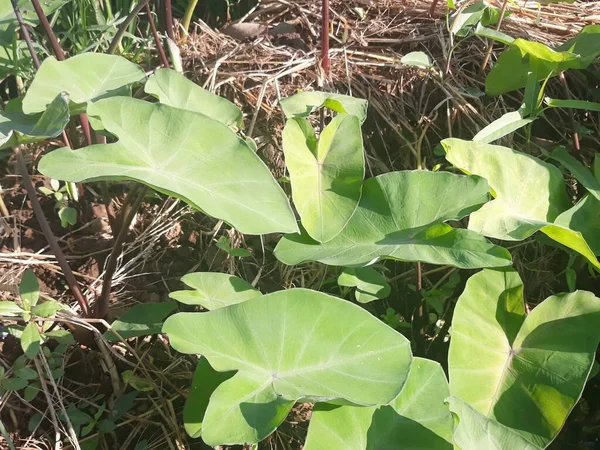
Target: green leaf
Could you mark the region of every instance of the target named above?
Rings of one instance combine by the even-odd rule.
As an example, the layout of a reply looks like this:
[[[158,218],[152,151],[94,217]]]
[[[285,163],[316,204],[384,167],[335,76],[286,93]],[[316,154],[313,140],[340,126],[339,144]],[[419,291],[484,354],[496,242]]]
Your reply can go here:
[[[285,264],[292,265],[307,261],[318,261],[329,265],[354,266],[371,264],[382,258],[452,265],[463,268],[490,267],[511,265],[510,255],[505,249],[493,245],[482,237],[468,230],[456,229],[442,222],[461,219],[485,204],[489,198],[489,188],[485,180],[478,177],[464,177],[445,172],[404,171],[388,173],[365,181],[359,206],[343,231],[334,239],[324,244],[320,244],[310,238],[305,232],[300,235],[285,235],[275,248],[275,256]]]
[[[217,309],[249,300],[262,294],[246,281],[232,275],[220,273],[214,273],[204,272],[187,274],[182,277],[181,281],[194,290],[185,290],[173,292],[168,296],[182,303],[190,305],[199,305],[209,310]]]
[[[430,68],[433,66],[430,59],[428,55],[423,52],[419,51],[414,51],[416,52],[411,52],[403,56],[400,61],[403,65],[415,67],[426,68]]]
[[[122,373],[123,381],[137,391],[142,392],[147,392],[156,390],[154,384],[150,381],[144,378],[138,376],[134,374],[132,370],[127,370]]]
[[[338,114],[322,132],[318,142],[311,124],[306,119],[298,118],[288,120],[283,131],[283,148],[287,167],[290,174],[293,201],[300,216],[304,228],[312,238],[320,242],[327,242],[339,234],[351,218],[357,207],[360,199],[365,169],[362,135],[358,118],[344,114]]]
[[[228,126],[242,127],[242,113],[235,105],[224,98],[218,96],[199,86],[172,69],[161,68],[149,77],[144,88],[145,92],[154,96],[163,104],[203,114]]]
[[[35,306],[32,310],[32,314],[36,316],[45,318],[49,317],[53,317],[58,311],[63,310],[68,310],[68,308],[57,301],[53,300],[47,300],[42,303]]]
[[[480,131],[472,138],[474,142],[489,143],[508,135],[513,132],[534,121],[537,118],[523,118],[521,113],[518,111],[514,111],[505,114],[498,119],[492,122]]]
[[[232,130],[221,123],[201,114],[130,98],[121,97],[102,100],[89,106],[88,115],[99,117],[106,129],[119,137],[119,142],[106,145],[94,145],[73,151],[64,147],[41,158],[38,170],[52,178],[75,182],[130,179],[144,183],[161,192],[181,199],[210,215],[226,221],[243,233],[258,234],[277,232],[297,232],[297,226],[287,198],[263,162]]]
[[[130,95],[132,84],[140,82],[145,79],[144,70],[139,66],[119,56],[96,53],[83,53],[69,58],[63,61],[57,61],[52,55],[44,60],[23,100],[23,111],[27,114],[32,114],[44,111],[57,95],[67,92],[70,103],[70,108],[73,114],[84,113],[87,102],[94,102],[106,97]]]
[[[77,210],[71,207],[64,207],[59,209],[58,214],[61,221],[61,227],[65,228],[71,225],[75,225],[77,222]]]
[[[137,391],[131,391],[121,397],[116,401],[110,416],[113,421],[116,421],[122,418],[127,412],[131,411],[135,403],[138,394]]]
[[[311,417],[306,444],[303,450],[331,450],[333,442],[336,448],[347,450],[407,450],[411,449],[444,450],[451,450],[453,421],[444,401],[449,394],[447,381],[443,370],[439,364],[430,360],[414,357],[409,377],[400,394],[388,406],[372,407],[338,406],[327,404],[316,405]]]
[[[501,43],[507,45],[511,44],[515,39],[510,36],[497,30],[478,25],[476,29],[474,34],[478,36],[494,40]]]
[[[0,45],[5,46],[11,46],[19,26],[10,0],[2,0],[0,3]],[[39,23],[39,19],[30,0],[18,0],[17,3],[23,19],[27,25],[35,26]],[[44,15],[48,16],[62,6],[71,0],[46,0],[40,3]]]
[[[498,271],[484,270],[471,277],[457,303],[453,317],[449,355],[450,394],[462,399],[483,415],[511,428],[530,443],[543,448],[551,442],[560,430],[571,410],[579,399],[591,368],[600,338],[600,299],[585,291],[551,296],[526,315],[523,297],[523,283],[514,270]]]
[[[234,376],[220,385],[211,396],[202,425],[202,438],[209,445],[233,444],[258,442],[273,432],[298,400],[317,401],[340,399],[359,405],[386,404],[397,396],[407,377],[412,357],[409,342],[402,336],[356,305],[322,293],[303,289],[291,289],[266,295],[238,304],[205,313],[179,313],[168,319],[163,328],[175,350],[189,354],[202,354],[214,369],[221,372],[238,371]],[[275,316],[277,320],[263,320]]]
[[[454,433],[454,441],[457,447],[463,450],[496,450],[500,449],[521,450],[541,450],[542,448],[534,445],[526,440],[513,430],[481,414],[459,398],[450,396],[447,400],[450,410],[456,417],[457,424]]]
[[[361,124],[366,120],[368,104],[367,100],[360,99],[345,95],[326,92],[314,91],[309,92],[302,92],[280,100],[280,104],[287,119],[309,117],[310,113],[321,108],[326,107],[338,113],[344,113],[358,117]]]
[[[388,297],[391,292],[391,287],[384,276],[371,267],[365,267],[361,268],[344,268],[337,281],[340,286],[352,287],[356,287],[355,296],[356,300],[361,303],[367,303],[371,301]]]
[[[600,201],[590,194],[586,194],[577,204],[557,217],[555,221],[556,225],[564,227],[580,233],[592,252],[596,255],[600,255]]]
[[[17,391],[26,388],[28,384],[28,381],[22,378],[5,378],[1,380],[0,385],[2,388],[8,391]]]
[[[497,197],[470,215],[469,229],[488,237],[506,240],[519,241],[527,238],[539,230],[554,240],[583,255],[596,267],[600,268],[600,264],[580,231],[565,227],[563,221],[559,222],[557,218],[569,208],[570,202],[566,194],[563,177],[560,171],[554,166],[527,154],[504,147],[454,139],[444,139],[442,143],[447,152],[446,159],[464,172],[481,176],[487,179],[490,187]]]
[[[32,115],[24,114],[21,109],[21,102],[18,100],[6,107],[4,111],[0,112],[0,149],[25,144],[35,143],[49,138],[58,136],[63,130],[67,124],[70,117],[67,103],[64,97],[60,94],[49,100],[48,107],[44,109],[43,113]]]
[[[41,343],[41,337],[38,330],[37,325],[33,322],[29,322],[25,328],[21,337],[21,346],[25,354],[28,358],[33,359],[38,353],[40,349]]]
[[[66,411],[68,418],[73,425],[84,425],[93,422],[93,418],[88,414],[81,410],[76,407],[76,406],[72,404],[68,406]],[[66,421],[65,415],[61,413],[60,418],[61,420]]]
[[[175,302],[161,302],[159,303],[144,303],[138,304],[126,312],[111,324],[111,330],[109,330],[103,335],[110,341],[120,341],[119,337],[113,332],[115,332],[124,339],[161,333],[160,332],[165,320],[176,308]]]
[[[600,180],[596,178],[592,172],[579,161],[569,154],[565,147],[560,147],[551,153],[551,157],[571,172],[574,177],[587,189],[590,194],[600,201]]]
[[[547,106],[551,107],[560,108],[581,109],[583,110],[600,112],[600,103],[586,101],[580,100],[570,100],[554,99],[547,96],[544,100]]]
[[[36,382],[30,384],[25,388],[23,396],[26,402],[32,402],[37,396],[41,391],[41,387],[40,383]]]
[[[0,301],[0,315],[5,316],[21,316],[25,311],[19,306],[15,302],[9,301]]]
[[[30,380],[38,378],[38,374],[37,371],[31,368],[27,367],[23,367],[14,371],[14,375],[19,378],[21,378],[25,380]]]
[[[184,427],[188,435],[195,439],[201,436],[203,420],[212,394],[221,384],[233,376],[235,372],[219,372],[214,370],[210,365],[206,358],[201,357],[198,361],[188,396],[186,400],[183,415]]]
[[[73,336],[69,331],[65,330],[55,330],[51,331],[48,331],[43,334],[48,338],[56,340],[60,345],[70,345],[75,343],[75,340]]]
[[[244,248],[231,248],[231,242],[229,238],[225,236],[221,236],[216,244],[216,247],[224,251],[230,255],[230,256],[244,258],[242,257],[247,257],[251,255],[250,251]]]

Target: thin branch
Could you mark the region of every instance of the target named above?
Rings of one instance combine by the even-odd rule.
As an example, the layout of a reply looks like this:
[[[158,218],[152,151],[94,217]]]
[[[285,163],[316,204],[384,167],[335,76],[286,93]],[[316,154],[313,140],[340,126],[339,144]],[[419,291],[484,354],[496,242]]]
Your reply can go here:
[[[173,28],[172,5],[172,4],[171,0],[165,0],[165,17],[166,33],[169,38],[170,39],[174,41],[175,40]]]
[[[18,24],[19,24],[22,36],[26,42],[28,48],[36,69],[40,68],[40,62],[32,42],[31,37],[23,20],[16,0],[11,0],[12,5]]]
[[[571,126],[572,128],[573,142],[575,150],[579,152],[580,148],[579,136],[578,134],[573,110],[571,108],[567,108],[568,113],[570,117]],[[563,71],[559,74],[559,78],[563,86],[565,93],[566,99],[571,99],[571,94]]]
[[[438,0],[433,0],[431,6],[429,10],[429,16],[433,16],[434,13],[438,3]]]
[[[493,40],[489,39],[488,44],[483,62],[481,67],[481,71],[484,71],[490,59],[493,48]],[[504,0],[498,21],[494,30],[499,31],[505,15],[508,4],[508,0]]]
[[[329,30],[330,26],[329,11],[329,0],[322,0],[322,24],[321,45],[322,67],[326,79],[330,78],[329,77],[330,70],[329,49]]]
[[[156,46],[159,53],[160,59],[164,67],[169,68],[170,66],[163,46],[159,35],[158,34],[150,8],[148,3],[145,4],[145,9],[151,29]]]
[[[35,188],[29,176],[25,160],[19,147],[15,147],[14,151],[19,169],[23,179],[23,183],[31,202],[34,213],[46,239],[61,269],[72,292],[82,311],[84,316],[89,315],[89,305],[87,300],[84,296],[79,285],[57,240],[52,231],[49,223],[45,215],[39,202]]]
[[[109,310],[109,304],[112,285],[112,280],[117,267],[118,259],[121,254],[125,240],[127,236],[129,228],[147,191],[147,186],[135,185],[128,193],[121,210],[121,219],[119,224],[120,228],[119,233],[116,237],[106,266],[101,294],[97,301],[96,312],[96,317],[101,318],[105,318]],[[127,207],[131,204],[131,208]]]
[[[122,38],[126,30],[129,25],[145,6],[149,0],[141,0],[131,12],[120,25],[106,53],[113,54],[117,48],[120,44]]]
[[[61,47],[43,10],[38,0],[31,0],[33,6],[39,19],[42,26],[43,27],[52,47],[57,60],[62,61],[66,59],[64,52]]]

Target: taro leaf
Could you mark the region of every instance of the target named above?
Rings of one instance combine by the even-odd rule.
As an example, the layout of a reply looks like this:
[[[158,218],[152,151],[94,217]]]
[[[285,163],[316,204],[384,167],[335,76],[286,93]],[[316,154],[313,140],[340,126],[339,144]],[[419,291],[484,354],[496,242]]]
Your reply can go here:
[[[332,448],[348,450],[417,450],[451,450],[453,420],[444,402],[448,395],[448,384],[443,370],[439,364],[430,360],[419,358],[414,358],[408,379],[400,394],[388,406],[374,407],[336,406],[328,404],[315,405],[309,426],[305,450],[328,450]]]
[[[218,372],[213,369],[205,358],[201,357],[198,362],[187,399],[185,405],[183,413],[184,427],[189,436],[193,438],[200,438],[202,430],[202,425],[210,397],[220,384],[224,382],[233,376],[235,372]]]
[[[462,268],[495,267],[511,265],[510,254],[503,248],[494,245],[479,235],[468,230],[456,229],[442,222],[450,220],[457,220],[476,210],[489,200],[487,181],[479,177],[466,177],[443,172],[413,171],[387,173],[365,181],[361,200],[355,213],[342,232],[334,239],[324,244],[314,241],[304,232],[300,235],[285,235],[275,249],[275,256],[285,264],[292,265],[305,261],[317,261],[330,265],[352,266],[368,265],[382,258],[450,265]]]
[[[307,117],[315,110],[325,107],[339,113],[344,113],[358,117],[361,124],[366,120],[368,104],[367,100],[360,99],[345,95],[318,91],[312,91],[310,92],[302,92],[281,100],[280,103],[286,118],[303,118]]]
[[[160,333],[165,320],[176,308],[175,302],[161,302],[159,303],[144,303],[136,305],[122,315],[112,323],[111,329],[106,332],[105,337],[110,341],[120,341],[119,335],[124,339],[155,334]],[[119,336],[111,331],[114,330]]]
[[[132,84],[140,82],[145,79],[145,73],[141,67],[119,56],[96,53],[84,53],[72,57],[64,61],[58,61],[52,56],[44,60],[23,100],[23,111],[27,114],[42,112],[55,97],[63,92],[67,92],[70,102],[70,107],[73,114],[85,113],[86,103],[113,96],[130,95]]]
[[[258,234],[277,232],[297,232],[297,225],[286,196],[260,158],[227,126],[204,115],[168,106],[125,97],[102,100],[89,106],[89,114],[100,118],[105,128],[119,137],[117,143],[87,146],[74,152],[65,147],[42,157],[38,170],[52,178],[73,182],[129,179],[144,183],[161,192],[181,199],[210,215],[226,221],[243,233]]]
[[[563,166],[570,171],[575,178],[587,189],[590,194],[600,201],[600,179],[597,179],[592,172],[579,161],[569,154],[567,150],[563,147],[558,148],[552,152],[551,157],[557,161]]]
[[[19,293],[23,307],[28,311],[38,303],[39,297],[39,285],[38,280],[34,273],[30,269],[26,269],[23,274],[21,280],[19,287]]]
[[[513,430],[481,414],[459,398],[450,396],[447,400],[450,410],[456,418],[456,426],[453,437],[456,446],[462,450],[497,450],[501,449],[520,450],[541,450],[541,448],[530,443]]]
[[[509,48],[502,53],[486,79],[486,93],[491,96],[500,95],[524,87],[527,82],[527,73],[532,72],[537,79],[541,80],[558,75],[560,72],[570,69],[586,69],[600,53],[600,25],[588,25],[575,37],[555,49],[551,49],[543,44],[522,39],[516,39],[510,43]]]
[[[0,301],[0,315],[5,316],[18,316],[22,315],[25,311],[18,305],[14,302],[10,301]]]
[[[351,218],[357,207],[360,199],[365,169],[363,145],[360,124],[357,117],[339,113],[323,131],[318,142],[312,126],[305,118],[288,119],[283,132],[283,148],[287,167],[290,174],[293,201],[300,216],[303,227],[312,238],[320,242],[327,242],[339,234]]]
[[[59,93],[50,103],[43,113],[39,114],[31,115],[24,114],[21,109],[21,100],[12,100],[4,111],[0,112],[0,149],[14,146],[42,141],[49,138],[58,136],[63,130],[67,124],[70,118],[68,106],[66,99]]]
[[[38,353],[40,349],[41,343],[41,337],[38,330],[37,325],[33,322],[29,322],[25,328],[21,336],[21,346],[25,354],[28,358],[33,359]]]
[[[525,119],[519,111],[514,111],[505,114],[498,119],[492,122],[480,131],[472,138],[474,142],[489,143],[499,139],[515,131],[532,122],[537,118],[533,117]]]
[[[551,442],[560,430],[571,410],[579,399],[591,368],[600,338],[600,299],[585,291],[551,296],[526,315],[523,297],[523,283],[514,270],[498,271],[484,270],[471,277],[457,303],[453,317],[449,358],[450,393],[462,399],[482,414],[510,428],[532,444],[543,448]]]
[[[218,96],[192,82],[179,73],[171,69],[162,68],[158,70],[148,78],[144,88],[145,92],[154,96],[162,103],[170,106],[204,114],[229,126],[242,127],[242,113],[235,105],[224,98]]]
[[[19,27],[14,12],[12,5],[11,0],[0,0],[0,46],[7,46],[11,45]],[[37,15],[30,0],[18,0],[17,4],[25,23],[34,26],[38,24],[39,20]],[[40,4],[45,15],[47,16],[71,0],[43,0]]]
[[[391,287],[384,276],[371,267],[350,267],[344,268],[338,279],[338,285],[348,287],[356,287],[355,296],[356,300],[361,303],[367,303],[379,299],[387,298],[391,292]]]
[[[431,68],[432,64],[430,59],[428,55],[423,52],[417,51],[415,52],[411,52],[403,56],[400,61],[403,64],[408,66],[424,68]]]
[[[205,313],[179,313],[167,319],[163,328],[175,350],[189,354],[202,354],[215,370],[222,372],[238,370],[234,376],[220,385],[211,396],[202,425],[202,439],[209,445],[236,444],[258,442],[274,431],[297,401],[322,401],[341,399],[356,405],[372,405],[388,403],[396,397],[406,381],[412,358],[409,342],[400,334],[391,329],[359,306],[322,293],[303,289],[292,289],[266,295],[238,304]],[[275,316],[278,320],[264,320]]]
[[[221,273],[200,272],[187,274],[182,277],[181,281],[194,290],[186,290],[176,291],[169,294],[170,297],[182,303],[190,305],[199,305],[209,310],[212,310],[239,303],[249,300],[262,294],[251,285],[244,280],[232,275]]]
[[[456,139],[446,139],[441,142],[447,152],[446,159],[466,173],[479,175],[487,179],[496,198],[471,215],[469,222],[469,229],[488,237],[506,240],[519,241],[527,238],[539,230],[554,240],[572,249],[586,257],[594,265],[600,269],[600,263],[582,234],[575,229],[567,228],[564,223],[556,220],[570,205],[565,189],[563,177],[559,169],[532,156],[500,146],[478,143]]]
[[[596,255],[600,255],[600,201],[590,194],[586,194],[577,204],[557,217],[555,224],[575,231],[581,233],[591,250]]]

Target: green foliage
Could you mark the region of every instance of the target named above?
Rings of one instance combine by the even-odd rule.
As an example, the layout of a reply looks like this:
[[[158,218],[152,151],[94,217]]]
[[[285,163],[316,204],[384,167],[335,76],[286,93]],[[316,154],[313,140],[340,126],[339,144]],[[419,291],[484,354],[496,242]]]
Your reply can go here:
[[[245,302],[205,313],[180,313],[168,318],[163,328],[174,348],[182,353],[202,354],[218,372],[238,371],[233,377],[224,382],[212,393],[202,424],[201,434],[204,441],[210,445],[258,442],[273,432],[298,400],[342,399],[358,405],[375,405],[388,403],[398,395],[408,375],[412,357],[408,341],[358,306],[321,293],[302,289],[292,289],[254,298]],[[277,317],[277,321],[264,321],[267,316]]]
[[[371,267],[362,267],[355,268],[352,267],[348,268],[344,268],[337,281],[340,286],[349,287],[356,287],[355,294],[356,300],[360,303],[367,303],[371,301],[388,297],[391,292],[391,287],[383,275]]]
[[[342,113],[358,117],[361,124],[366,120],[367,114],[368,102],[363,99],[358,99],[350,96],[326,92],[314,91],[310,92],[302,92],[287,98],[281,99],[280,103],[286,118],[307,118],[312,112],[321,108],[327,108],[338,113]]]
[[[29,115],[23,113],[20,99],[12,100],[6,107],[4,111],[0,112],[0,149],[25,144],[35,143],[49,138],[58,136],[63,130],[69,121],[70,116],[67,102],[63,95],[59,93],[49,103],[39,114]]]
[[[64,61],[57,61],[53,56],[44,60],[23,100],[23,111],[27,114],[34,114],[44,111],[47,107],[59,94],[66,92],[68,96],[72,115],[85,112],[87,102],[94,102],[107,97],[123,95],[128,96],[131,92],[131,85],[141,82],[145,79],[145,74],[142,68],[119,56],[103,54],[86,53],[69,58]]]
[[[186,78],[181,74],[173,70],[163,68],[158,70],[148,78],[144,88],[145,92],[154,96],[162,103],[171,106],[195,112],[201,113],[229,126],[242,127],[242,113],[235,105],[225,99],[214,94],[202,88]]]
[[[38,330],[38,328],[34,321],[28,323],[23,332],[21,336],[21,346],[25,354],[28,358],[33,359],[38,353],[40,349],[42,340]]]
[[[106,130],[118,136],[117,143],[93,145],[74,152],[65,147],[42,157],[38,169],[49,177],[73,182],[128,179],[142,182],[161,192],[178,197],[208,214],[226,221],[243,233],[256,234],[276,232],[295,232],[297,228],[288,200],[265,165],[253,151],[227,126],[202,114],[130,98],[120,97],[101,100],[89,105],[88,113],[101,121]]]
[[[430,58],[423,52],[410,52],[402,57],[400,61],[404,65],[422,68],[429,68],[433,67]]]
[[[487,202],[489,188],[484,178],[459,176],[444,172],[404,171],[388,173],[365,181],[361,200],[356,211],[342,232],[331,241],[321,244],[313,240],[303,231],[301,235],[286,235],[275,248],[275,256],[286,264],[297,264],[304,261],[317,261],[331,265],[367,265],[384,258],[445,264],[463,268],[496,267],[511,265],[510,256],[506,250],[491,243],[472,231],[453,228],[443,222],[459,219],[475,211]]]
[[[190,305],[198,305],[210,310],[216,309],[243,302],[262,295],[259,291],[254,288],[247,282],[235,276],[221,273],[193,273],[183,276],[181,281],[194,290],[185,290],[173,292],[168,296],[182,303]]]
[[[12,46],[13,40],[16,36],[19,25],[15,16],[11,0],[0,0],[0,46]],[[39,19],[30,0],[18,0],[17,4],[25,23],[29,25],[34,26],[39,23]],[[51,14],[71,0],[46,0],[39,3],[46,16]]]
[[[30,269],[26,269],[23,274],[19,288],[19,293],[23,307],[27,310],[30,310],[31,308],[35,307],[39,299],[39,284],[37,278],[34,273]]]
[[[442,143],[447,152],[446,159],[466,173],[479,175],[487,179],[495,198],[470,216],[469,229],[488,237],[513,241],[519,241],[527,238],[539,230],[554,240],[585,256],[595,267],[600,268],[600,264],[585,237],[591,234],[588,226],[600,231],[600,224],[577,220],[584,214],[575,215],[569,208],[570,202],[567,196],[562,174],[556,167],[527,154],[504,147],[446,138]],[[569,215],[568,221],[563,214]]]
[[[600,340],[600,299],[585,291],[551,296],[526,315],[523,297],[523,284],[518,274],[513,270],[499,271],[485,270],[471,277],[455,308],[449,357],[450,393],[466,402],[477,411],[511,429],[531,444],[544,448],[553,440],[580,396],[593,364],[596,349]]]
[[[447,380],[441,366],[433,361],[420,358],[414,358],[409,376],[400,394],[388,405],[373,407],[339,406],[325,403],[316,406],[312,415],[304,450],[328,450],[335,441],[337,447],[349,450],[423,449],[440,450],[451,450],[453,421],[449,411],[443,402],[449,395]]]
[[[339,113],[322,132],[318,141],[310,122],[302,118],[288,119],[283,132],[283,148],[292,188],[292,198],[300,216],[303,227],[312,238],[320,242],[329,242],[342,231],[356,210],[360,199],[365,169],[365,163],[360,125],[358,117]]]
[[[105,337],[110,341],[120,341],[119,336],[124,339],[160,333],[163,324],[165,320],[176,308],[175,302],[161,302],[159,303],[146,303],[138,304],[126,312],[111,324],[111,329],[105,333]]]

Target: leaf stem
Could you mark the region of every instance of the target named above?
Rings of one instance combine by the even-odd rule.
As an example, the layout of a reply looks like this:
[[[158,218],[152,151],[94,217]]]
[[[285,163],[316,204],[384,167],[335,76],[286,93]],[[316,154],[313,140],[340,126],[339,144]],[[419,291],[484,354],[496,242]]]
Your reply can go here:
[[[111,42],[107,51],[107,53],[111,54],[115,53],[116,49],[120,44],[123,36],[126,30],[129,25],[145,6],[150,0],[141,0],[131,12],[120,25]]]
[[[172,8],[172,4],[171,0],[165,0],[165,21],[166,33],[168,37],[168,38],[174,41],[175,40],[174,35],[173,27]]]
[[[481,71],[484,71],[490,59],[493,47],[493,40],[488,39],[488,43],[485,56],[481,67]],[[508,4],[508,0],[504,0],[498,21],[495,30],[498,32],[500,28],[503,21]]]
[[[329,79],[330,68],[329,51],[329,24],[330,20],[329,15],[329,0],[322,0],[322,19],[321,42],[321,49],[322,63],[321,63],[324,75],[326,79]]]
[[[574,147],[576,151],[580,152],[580,145],[579,138],[574,117],[573,109],[567,108],[568,113],[569,113],[572,130],[573,140]],[[567,100],[571,98],[571,94],[568,86],[563,70],[563,72],[560,72],[559,77],[564,89],[566,98]]]
[[[127,236],[129,228],[147,191],[147,186],[135,185],[128,193],[121,209],[120,220],[116,227],[120,227],[119,232],[115,239],[106,267],[103,282],[102,290],[96,306],[96,317],[101,319],[105,318],[109,311],[109,304],[112,285],[112,280],[117,267],[118,259],[121,254],[125,240]]]
[[[21,15],[20,10],[18,6],[17,0],[11,0],[12,6],[18,23],[20,27],[21,33],[25,41],[33,61],[37,70],[40,66],[40,62],[37,54],[34,49],[30,34],[25,25]]]
[[[146,12],[151,29],[154,41],[157,48],[162,65],[166,68],[170,67],[166,54],[156,27],[149,4],[150,3],[146,3],[145,8],[145,12]]]
[[[29,176],[26,164],[20,148],[16,147],[14,151],[19,169],[23,179],[23,183],[32,204],[32,208],[45,237],[61,268],[72,293],[79,305],[84,316],[88,316],[89,312],[89,305],[87,299],[85,298],[68,262],[53,233],[46,217],[39,202],[34,186]]]

